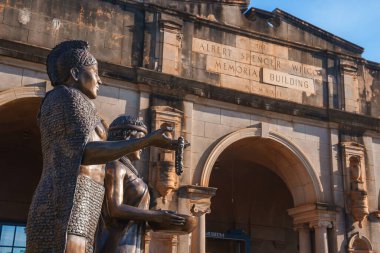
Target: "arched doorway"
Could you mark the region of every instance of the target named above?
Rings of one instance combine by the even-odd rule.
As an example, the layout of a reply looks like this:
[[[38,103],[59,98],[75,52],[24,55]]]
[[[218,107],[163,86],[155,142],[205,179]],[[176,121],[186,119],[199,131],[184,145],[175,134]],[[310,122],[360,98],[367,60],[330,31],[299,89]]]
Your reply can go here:
[[[0,163],[2,176],[0,178],[0,201],[1,205],[0,212],[0,222],[17,222],[22,223],[26,222],[29,207],[34,190],[39,180],[42,169],[42,159],[39,129],[37,125],[37,115],[41,100],[37,95],[33,97],[27,97],[17,98],[1,105],[0,106],[0,134],[1,138],[0,145]]]
[[[260,139],[245,139],[230,145],[220,156],[211,175],[209,186],[218,188],[218,192],[212,201],[211,212],[207,217],[206,228],[209,237],[206,242],[206,252],[216,252],[221,253],[226,252],[246,252],[242,249],[247,248],[247,242],[251,252],[259,253],[284,252],[297,252],[297,233],[293,229],[292,218],[287,214],[287,210],[294,207],[293,199],[286,185],[278,175],[260,163],[260,159],[254,158],[255,154],[262,155],[255,146]],[[213,238],[213,233],[223,233],[229,236],[247,236],[250,240],[246,242],[242,241]]]
[[[1,170],[0,185],[0,238],[1,236],[0,248],[8,252],[21,252],[25,251],[25,225],[32,196],[37,185],[42,171],[42,159],[39,129],[36,120],[41,100],[45,93],[45,87],[37,86],[27,86],[6,90],[0,93],[0,166]]]
[[[204,229],[208,238],[206,252],[244,252],[242,244],[237,240],[228,243],[219,239],[235,238],[240,236],[250,239],[251,252],[311,252],[312,242],[311,238],[313,229],[306,229],[309,233],[297,232],[302,230],[304,224],[307,228],[315,226],[312,219],[318,220],[319,212],[316,207],[316,203],[323,201],[323,196],[320,183],[309,161],[293,143],[277,133],[268,131],[268,127],[264,123],[260,126],[239,130],[223,138],[212,150],[205,164],[202,176],[200,181],[202,186],[218,187],[218,191],[212,202],[211,214],[207,216],[206,225]],[[315,237],[318,242],[320,233],[324,245],[327,243],[325,239],[326,229],[321,232],[317,231]],[[299,213],[307,212],[309,220],[301,220]],[[299,225],[303,225],[301,230],[295,231]],[[299,239],[309,237],[308,242]],[[293,220],[295,216],[297,221]]]

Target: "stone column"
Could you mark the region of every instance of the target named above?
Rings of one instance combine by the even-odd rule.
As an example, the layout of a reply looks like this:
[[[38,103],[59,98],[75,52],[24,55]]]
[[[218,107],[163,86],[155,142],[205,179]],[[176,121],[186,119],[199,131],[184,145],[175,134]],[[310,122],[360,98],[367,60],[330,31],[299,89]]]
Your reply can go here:
[[[325,221],[319,221],[318,223],[312,224],[315,230],[315,252],[318,253],[328,253],[328,243],[327,232],[327,228],[331,228],[332,226],[331,222]]]
[[[183,201],[187,201],[188,203],[187,205],[192,215],[198,217],[198,225],[192,233],[191,240],[191,253],[205,253],[205,243],[206,231],[205,214],[211,212],[210,207],[211,203],[211,199],[216,193],[217,188],[208,187],[204,187],[192,185],[188,185],[180,188],[178,192],[179,192],[179,199],[183,199]]]
[[[310,228],[304,224],[297,226],[296,229],[298,231],[299,237],[299,253],[311,253],[311,247],[310,232]]]
[[[205,228],[206,230],[205,221],[205,214],[198,217],[198,227],[193,231],[192,236],[191,249],[191,253],[205,253],[206,251],[206,235]]]
[[[199,252],[201,253],[205,253],[206,251],[206,219],[205,214],[199,217],[199,227],[200,231],[199,236]]]

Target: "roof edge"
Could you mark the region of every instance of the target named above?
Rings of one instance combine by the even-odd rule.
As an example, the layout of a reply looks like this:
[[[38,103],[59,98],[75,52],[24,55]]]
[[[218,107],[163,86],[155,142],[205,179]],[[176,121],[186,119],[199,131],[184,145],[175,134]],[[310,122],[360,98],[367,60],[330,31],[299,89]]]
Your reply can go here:
[[[260,17],[265,19],[266,18],[270,19],[271,18],[279,17],[296,25],[304,29],[304,30],[308,30],[312,33],[318,36],[327,38],[330,41],[341,45],[356,53],[362,54],[364,52],[364,48],[360,46],[342,38],[331,33],[327,31],[308,22],[294,16],[293,15],[278,8],[274,9],[272,12],[252,7],[244,14],[249,18],[254,16],[255,14]]]
[[[308,22],[296,17],[293,15],[278,8],[272,11],[278,16],[295,23],[302,27],[307,28],[316,33],[317,34],[325,36],[335,42],[337,42],[353,49],[361,54],[364,52],[364,48],[360,46],[342,38],[331,33],[327,31]]]

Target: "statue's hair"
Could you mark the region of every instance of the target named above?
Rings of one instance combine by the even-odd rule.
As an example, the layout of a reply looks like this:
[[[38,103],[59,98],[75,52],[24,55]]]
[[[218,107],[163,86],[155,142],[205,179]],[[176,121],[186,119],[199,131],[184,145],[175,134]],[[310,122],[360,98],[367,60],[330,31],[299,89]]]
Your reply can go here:
[[[147,134],[147,128],[143,121],[136,117],[128,115],[122,115],[118,117],[110,124],[108,131],[108,140],[112,141],[113,140],[123,140],[128,138],[133,131],[144,132],[142,133]]]
[[[50,53],[47,58],[47,72],[53,86],[64,85],[68,79],[70,75],[70,70],[73,68],[79,68],[82,66],[88,66],[93,65],[97,63],[96,59],[90,54],[89,49],[89,45],[87,41],[75,40],[62,42],[54,47]]]

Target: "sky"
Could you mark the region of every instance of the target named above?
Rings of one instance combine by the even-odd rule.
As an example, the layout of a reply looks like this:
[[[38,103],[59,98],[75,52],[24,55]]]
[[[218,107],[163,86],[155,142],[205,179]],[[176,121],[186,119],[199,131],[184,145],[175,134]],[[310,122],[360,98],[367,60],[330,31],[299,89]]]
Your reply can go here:
[[[366,59],[380,63],[380,0],[251,0],[250,7],[253,7],[269,11],[279,8],[293,15],[342,38],[360,46],[365,49],[363,56]]]

